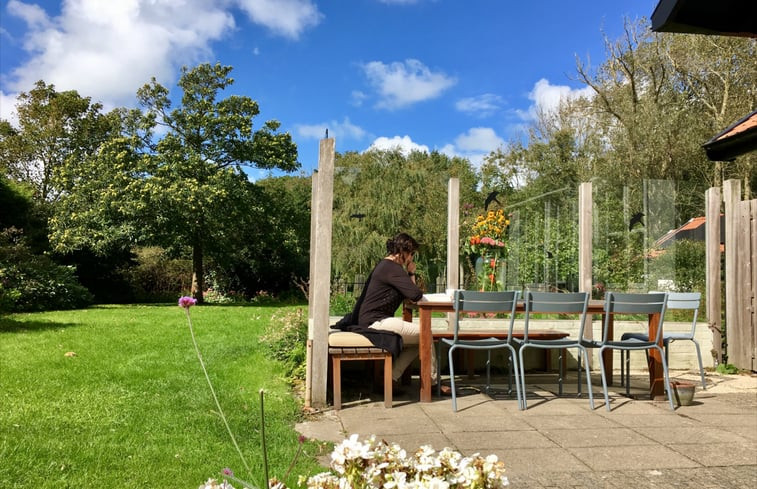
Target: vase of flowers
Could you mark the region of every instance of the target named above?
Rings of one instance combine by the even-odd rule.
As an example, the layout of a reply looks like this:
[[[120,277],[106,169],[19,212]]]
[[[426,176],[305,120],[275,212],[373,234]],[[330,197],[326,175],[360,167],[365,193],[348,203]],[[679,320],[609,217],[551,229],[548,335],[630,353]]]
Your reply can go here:
[[[477,289],[481,291],[491,291],[504,290],[504,273],[506,262],[506,245],[505,240],[510,221],[502,209],[495,211],[489,211],[484,214],[479,214],[470,228],[471,234],[466,238],[465,249],[470,256],[477,255],[478,257],[476,268],[477,282]]]

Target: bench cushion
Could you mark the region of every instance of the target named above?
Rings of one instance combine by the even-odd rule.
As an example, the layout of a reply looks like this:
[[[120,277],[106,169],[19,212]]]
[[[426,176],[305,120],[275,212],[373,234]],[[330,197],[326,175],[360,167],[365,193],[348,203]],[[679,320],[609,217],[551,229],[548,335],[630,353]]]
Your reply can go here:
[[[370,340],[363,335],[356,333],[339,331],[329,333],[329,347],[347,347],[351,348],[358,347],[367,347],[369,348],[374,347]]]

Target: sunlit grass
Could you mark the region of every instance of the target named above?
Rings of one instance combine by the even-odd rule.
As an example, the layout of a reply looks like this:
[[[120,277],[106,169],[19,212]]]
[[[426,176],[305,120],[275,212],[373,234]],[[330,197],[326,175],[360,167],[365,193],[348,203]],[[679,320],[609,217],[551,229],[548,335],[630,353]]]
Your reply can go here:
[[[196,487],[228,466],[240,477],[263,488],[259,389],[265,389],[266,429],[270,475],[283,477],[299,444],[294,427],[301,409],[283,376],[283,367],[268,357],[258,341],[276,307],[213,306],[193,307],[191,313],[198,344],[229,424],[253,473],[247,474],[219,416],[193,348],[184,310],[174,304],[143,306],[104,306],[83,310],[13,315],[0,318],[0,482],[3,487],[59,488],[64,487]],[[310,442],[286,483],[295,488],[298,475],[321,471],[311,455],[319,448]]]

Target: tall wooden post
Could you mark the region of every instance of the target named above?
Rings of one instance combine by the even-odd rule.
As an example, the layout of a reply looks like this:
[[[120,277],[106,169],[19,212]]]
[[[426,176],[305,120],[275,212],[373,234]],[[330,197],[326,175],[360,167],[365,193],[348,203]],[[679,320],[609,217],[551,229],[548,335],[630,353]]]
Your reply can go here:
[[[309,327],[309,340],[312,347],[310,358],[311,363],[308,367],[311,402],[312,407],[324,407],[326,403],[328,360],[329,305],[330,295],[332,228],[334,163],[335,157],[335,146],[333,137],[320,140],[318,172],[311,212],[316,216],[311,223],[311,241],[315,242],[311,247],[311,274],[309,288],[310,311],[312,312],[312,327]]]
[[[728,329],[732,327],[736,328],[738,314],[737,303],[737,230],[736,226],[737,206],[740,200],[741,189],[740,180],[734,179],[723,182],[723,193],[725,220],[725,292],[726,296],[725,301],[725,306],[726,310],[725,319],[726,337],[729,337]]]
[[[717,364],[722,363],[722,322],[721,289],[720,214],[721,196],[720,187],[712,187],[705,192],[706,210],[705,214],[706,271],[706,306],[708,325],[712,334],[712,341],[713,347],[712,354]]]
[[[592,261],[593,245],[592,241],[593,211],[593,187],[592,182],[585,182],[580,184],[579,189],[578,221],[579,235],[579,291],[591,294],[592,288]],[[586,322],[584,336],[588,339],[593,339],[593,334],[591,317],[587,317]]]
[[[448,212],[447,235],[447,289],[454,289],[459,288],[460,282],[459,249],[460,229],[459,231],[460,221],[460,201],[459,178],[450,178],[448,185]]]

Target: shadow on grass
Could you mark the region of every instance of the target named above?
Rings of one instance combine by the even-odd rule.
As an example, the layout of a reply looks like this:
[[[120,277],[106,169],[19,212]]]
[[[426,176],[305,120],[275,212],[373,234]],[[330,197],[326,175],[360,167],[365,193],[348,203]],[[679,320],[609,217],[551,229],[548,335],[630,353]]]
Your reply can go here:
[[[69,323],[50,321],[18,321],[8,318],[4,318],[0,317],[0,334],[5,333],[30,332],[66,328],[78,325],[75,323]]]

